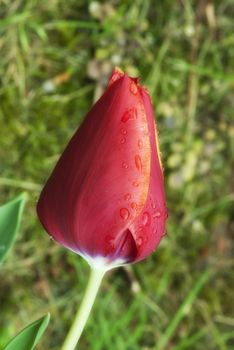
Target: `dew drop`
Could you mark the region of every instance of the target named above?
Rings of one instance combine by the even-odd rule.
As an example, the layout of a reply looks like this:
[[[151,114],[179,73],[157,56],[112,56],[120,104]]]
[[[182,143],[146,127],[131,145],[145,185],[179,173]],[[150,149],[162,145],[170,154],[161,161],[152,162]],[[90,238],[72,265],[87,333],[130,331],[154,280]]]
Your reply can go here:
[[[141,141],[139,138],[138,143],[139,150],[140,149],[142,149],[143,145],[142,139]]]
[[[150,216],[148,212],[144,212],[142,218],[142,222],[144,226],[148,226],[150,223]]]
[[[127,201],[131,199],[131,195],[132,194],[128,193],[124,195],[124,199],[127,200]]]
[[[129,216],[129,212],[128,209],[124,208],[121,208],[120,211],[120,215],[122,219],[127,220]]]
[[[158,211],[157,211],[152,214],[153,218],[157,218],[161,217],[161,213]]]
[[[123,128],[122,127],[120,131],[122,135],[126,135],[127,134],[127,130]]]
[[[140,236],[136,238],[136,243],[139,247],[140,246],[143,244],[143,238]]]
[[[137,209],[137,203],[133,202],[131,204],[132,209]]]
[[[51,236],[49,236],[50,240],[53,241],[54,241],[54,238]]]
[[[132,94],[136,95],[138,91],[137,85],[133,82],[131,82],[130,86],[130,90]]]
[[[157,234],[157,230],[156,227],[153,231],[153,234],[156,235]]]
[[[151,205],[154,210],[156,207],[156,205],[153,201]]]
[[[136,155],[135,158],[135,164],[138,170],[138,171],[142,172],[142,164],[141,157],[138,155]]]
[[[120,143],[123,144],[127,141],[126,140],[124,137],[120,139]]]
[[[129,167],[128,163],[124,162],[123,161],[122,166],[125,170],[126,169]]]
[[[125,123],[130,120],[133,120],[137,118],[137,111],[135,107],[132,107],[132,108],[126,111],[123,115],[121,119],[121,121]]]

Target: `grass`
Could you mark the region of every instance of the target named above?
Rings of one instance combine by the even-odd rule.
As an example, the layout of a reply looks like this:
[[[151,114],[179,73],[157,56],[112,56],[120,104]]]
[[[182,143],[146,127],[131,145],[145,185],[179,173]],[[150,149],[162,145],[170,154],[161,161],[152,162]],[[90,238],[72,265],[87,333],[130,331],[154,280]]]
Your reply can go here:
[[[81,0],[54,1],[24,0],[0,0],[0,126],[0,174],[1,203],[24,190],[28,192],[29,198],[17,244],[1,269],[0,296],[1,304],[0,331],[0,349],[20,329],[49,310],[52,316],[50,326],[37,349],[58,350],[85,288],[88,268],[82,259],[51,242],[38,223],[35,212],[35,205],[42,185],[51,171],[60,153],[90,107],[103,90],[108,76],[113,66],[118,65],[130,74],[140,76],[151,92],[158,123],[165,174],[169,212],[168,233],[155,254],[128,270],[122,269],[111,272],[105,280],[80,345],[80,349],[109,350],[183,350],[232,350],[234,345],[233,268],[233,181],[231,171],[233,164],[233,100],[232,91],[234,80],[233,68],[234,44],[233,24],[234,0],[192,1],[157,1],[150,0],[94,2]]]

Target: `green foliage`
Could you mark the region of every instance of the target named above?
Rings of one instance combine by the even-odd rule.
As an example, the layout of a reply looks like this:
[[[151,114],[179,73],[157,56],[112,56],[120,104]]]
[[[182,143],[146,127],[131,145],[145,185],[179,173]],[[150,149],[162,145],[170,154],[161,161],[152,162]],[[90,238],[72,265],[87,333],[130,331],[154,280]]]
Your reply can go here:
[[[233,328],[234,322],[233,227],[233,139],[233,59],[234,55],[233,0],[214,1],[196,0],[181,1],[129,0],[106,1],[64,0],[43,1],[35,0],[5,0],[1,2],[0,41],[0,125],[1,203],[22,189],[29,191],[29,199],[22,224],[22,230],[14,255],[9,255],[0,269],[1,288],[0,349],[32,315],[38,317],[49,310],[53,316],[53,323],[38,346],[38,350],[57,350],[62,342],[75,310],[79,305],[87,280],[87,265],[74,254],[67,252],[49,239],[36,218],[35,207],[41,186],[53,168],[59,155],[95,99],[99,96],[114,65],[118,65],[132,75],[139,75],[151,92],[157,118],[163,162],[169,211],[168,234],[162,241],[155,254],[146,260],[132,267],[131,272],[121,269],[108,274],[80,344],[80,349],[111,350],[154,350],[161,342],[161,349],[185,350],[232,350],[234,339]],[[211,277],[197,290],[197,282],[211,270]]]
[[[178,309],[176,313],[170,322],[167,328],[164,333],[160,338],[156,346],[155,350],[160,350],[165,349],[171,337],[175,332],[179,324],[186,313],[188,309],[192,307],[193,302],[197,296],[201,289],[207,281],[209,277],[210,273],[209,270],[203,273],[197,281],[183,302]]]
[[[1,206],[0,207],[0,263],[4,259],[9,251],[13,245],[19,226],[25,201],[27,195],[23,194],[11,201]]]
[[[32,323],[22,330],[19,334],[15,336],[3,350],[33,350],[44,332],[47,327],[49,322],[50,317],[49,313],[36,321]]]

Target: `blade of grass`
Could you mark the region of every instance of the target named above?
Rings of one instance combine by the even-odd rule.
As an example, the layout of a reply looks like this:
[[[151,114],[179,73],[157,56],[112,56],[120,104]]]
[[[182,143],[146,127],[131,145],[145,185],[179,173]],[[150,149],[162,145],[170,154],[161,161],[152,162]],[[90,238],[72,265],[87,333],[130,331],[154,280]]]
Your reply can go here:
[[[10,179],[1,177],[0,180],[0,185],[19,188],[26,190],[30,190],[39,192],[41,190],[42,186],[40,184],[32,183],[34,182],[25,181],[14,179]]]
[[[191,64],[179,59],[171,59],[170,61],[172,65],[173,65],[175,69],[184,72],[193,72],[202,76],[207,76],[218,80],[225,81],[229,83],[233,83],[234,81],[234,75],[230,74],[225,74],[225,73],[221,71],[213,70],[209,68]]]
[[[197,218],[209,213],[214,210],[218,211],[225,210],[229,204],[230,205],[234,200],[234,194],[232,193],[230,194],[229,194],[220,198],[220,199],[213,202],[205,205],[195,209],[193,211],[186,219],[186,223],[190,223],[191,222]]]
[[[149,89],[152,96],[154,96],[156,93],[158,84],[159,84],[162,71],[161,68],[162,63],[165,56],[169,48],[170,44],[170,40],[168,39],[166,39],[159,49],[158,54],[155,60],[155,62],[151,71],[147,78],[145,83],[146,85]]]
[[[170,340],[173,336],[177,327],[185,315],[187,311],[191,306],[202,288],[207,282],[209,278],[211,273],[210,270],[206,270],[200,277],[186,298],[177,311],[175,315],[165,331],[162,335],[157,345],[156,346],[155,350],[159,350],[166,349],[166,347]]]
[[[71,28],[92,29],[96,29],[99,27],[98,23],[97,23],[93,21],[84,21],[66,20],[55,20],[47,23],[45,23],[44,28],[48,30],[61,29],[67,28]]]
[[[192,349],[193,346],[206,335],[207,331],[207,329],[202,329],[201,331],[197,332],[190,337],[182,340],[177,346],[172,349],[174,350],[179,350]]]
[[[3,29],[9,26],[21,23],[26,21],[30,17],[30,13],[28,12],[23,12],[25,13],[14,14],[16,15],[9,16],[3,19],[1,19],[0,25],[0,29]]]

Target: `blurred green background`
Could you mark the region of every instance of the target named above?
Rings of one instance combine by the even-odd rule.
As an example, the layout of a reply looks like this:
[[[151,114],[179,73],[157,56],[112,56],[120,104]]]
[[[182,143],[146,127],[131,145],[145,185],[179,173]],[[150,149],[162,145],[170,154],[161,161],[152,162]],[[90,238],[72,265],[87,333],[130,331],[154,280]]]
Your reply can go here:
[[[60,347],[82,296],[87,280],[88,266],[81,258],[52,242],[39,224],[35,212],[35,207],[41,187],[50,173],[59,155],[86,113],[103,90],[112,68],[117,65],[134,77],[139,75],[151,93],[157,117],[165,174],[169,218],[166,236],[155,253],[146,260],[129,268],[111,271],[105,280],[80,344],[80,349],[101,350],[183,350],[229,350],[234,349],[234,263],[233,250],[234,226],[233,217],[234,183],[231,174],[234,133],[233,119],[234,51],[234,1],[182,0],[88,1],[76,0],[0,0],[0,193],[1,204],[23,191],[28,191],[29,197],[17,242],[0,271],[0,348],[16,333],[27,324],[50,310],[53,318],[37,350],[56,350]]]

